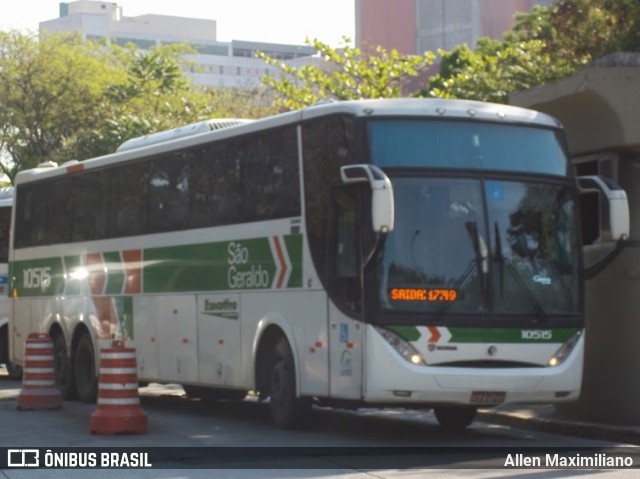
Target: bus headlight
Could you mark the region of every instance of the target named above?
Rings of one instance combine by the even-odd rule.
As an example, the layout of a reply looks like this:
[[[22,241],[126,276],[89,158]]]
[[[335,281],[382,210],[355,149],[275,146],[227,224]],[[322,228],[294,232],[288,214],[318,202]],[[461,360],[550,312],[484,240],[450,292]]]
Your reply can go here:
[[[570,354],[574,348],[580,338],[582,334],[582,330],[579,330],[568,339],[555,353],[548,361],[548,366],[553,367],[558,366],[563,363]]]
[[[401,356],[404,359],[408,362],[415,365],[427,365],[421,354],[409,343],[398,335],[388,330],[378,326],[373,326],[382,336]]]

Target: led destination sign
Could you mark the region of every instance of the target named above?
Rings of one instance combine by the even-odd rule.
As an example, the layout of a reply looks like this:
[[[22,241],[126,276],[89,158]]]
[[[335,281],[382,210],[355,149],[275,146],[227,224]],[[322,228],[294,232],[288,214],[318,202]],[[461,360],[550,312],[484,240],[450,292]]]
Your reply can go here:
[[[460,297],[456,289],[442,288],[391,288],[389,291],[389,298],[394,301],[415,301],[438,302],[453,302]]]

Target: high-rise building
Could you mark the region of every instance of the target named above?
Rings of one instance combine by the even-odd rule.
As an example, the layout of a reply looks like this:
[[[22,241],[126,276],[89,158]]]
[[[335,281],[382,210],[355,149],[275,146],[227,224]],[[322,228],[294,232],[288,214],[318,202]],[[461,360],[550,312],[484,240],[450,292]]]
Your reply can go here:
[[[280,60],[303,62],[315,54],[315,50],[310,46],[277,44],[252,41],[233,40],[229,42],[218,42],[216,36],[216,20],[151,14],[129,17],[123,15],[122,7],[113,2],[86,0],[60,3],[60,18],[39,22],[40,31],[78,31],[85,40],[103,40],[109,43],[123,45],[132,43],[141,49],[147,49],[155,45],[177,43],[190,45],[197,53],[186,56],[194,65],[188,73],[197,84],[215,87],[240,87],[251,88],[260,85],[264,75],[279,76],[281,71],[254,57],[256,52],[260,51]]]
[[[428,50],[435,52],[439,49],[449,50],[461,44],[466,44],[473,48],[479,38],[486,36],[498,39],[514,25],[514,15],[518,12],[527,12],[535,5],[551,6],[557,0],[355,0],[356,38],[356,45],[366,52],[371,52],[378,45],[388,49],[395,49],[404,54],[418,54]]]

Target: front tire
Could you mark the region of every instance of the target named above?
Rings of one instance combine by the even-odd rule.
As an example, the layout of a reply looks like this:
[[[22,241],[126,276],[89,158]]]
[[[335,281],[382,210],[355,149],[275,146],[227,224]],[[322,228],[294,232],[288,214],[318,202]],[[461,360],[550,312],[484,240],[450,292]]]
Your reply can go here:
[[[296,393],[296,380],[294,360],[290,347],[286,339],[279,339],[274,352],[274,360],[270,374],[270,408],[273,421],[278,428],[285,429],[295,429],[304,426],[308,421],[310,415],[312,403],[310,398],[297,398]]]
[[[96,374],[94,350],[91,337],[85,333],[80,338],[75,352],[74,363],[74,375],[78,396],[81,401],[88,403],[92,403],[96,401],[97,394],[98,380]]]
[[[460,432],[467,428],[475,419],[477,411],[477,407],[467,406],[440,406],[434,408],[434,415],[443,429],[452,432]]]

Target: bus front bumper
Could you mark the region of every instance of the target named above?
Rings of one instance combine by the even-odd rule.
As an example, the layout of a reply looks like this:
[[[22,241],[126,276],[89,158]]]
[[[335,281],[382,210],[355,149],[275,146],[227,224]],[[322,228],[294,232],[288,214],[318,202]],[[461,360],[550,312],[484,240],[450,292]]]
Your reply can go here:
[[[364,399],[366,403],[431,404],[450,404],[492,406],[504,403],[551,403],[573,401],[577,400],[580,394],[584,348],[584,338],[580,339],[571,353],[562,364],[554,367],[525,367],[503,368],[414,365],[406,361],[389,346],[379,335],[370,335],[367,342]]]

